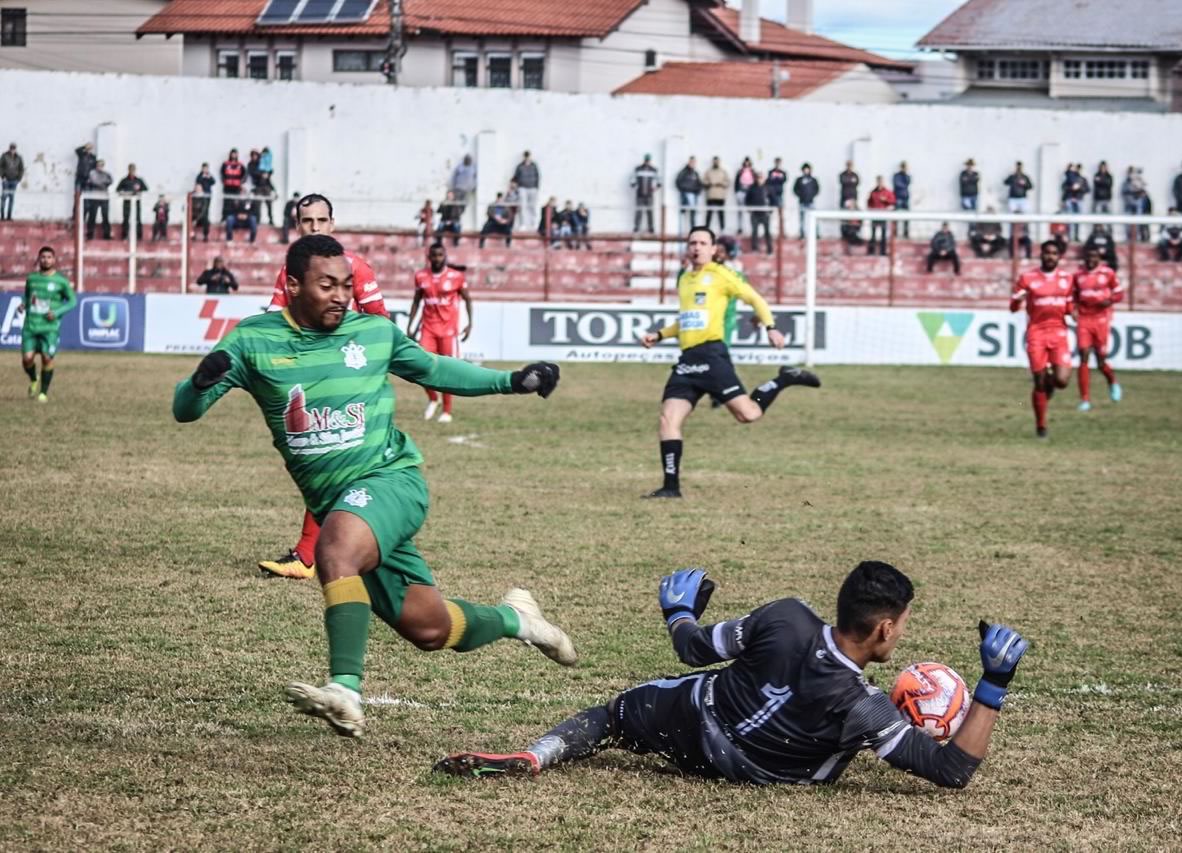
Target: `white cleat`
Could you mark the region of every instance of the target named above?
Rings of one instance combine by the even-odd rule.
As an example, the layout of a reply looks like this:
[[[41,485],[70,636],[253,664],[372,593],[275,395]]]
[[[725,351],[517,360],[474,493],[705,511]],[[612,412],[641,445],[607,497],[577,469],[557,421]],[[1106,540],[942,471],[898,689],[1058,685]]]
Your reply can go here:
[[[325,720],[340,736],[359,737],[364,730],[365,720],[361,705],[361,698],[358,693],[340,684],[328,683],[322,687],[293,681],[286,688],[286,698],[299,712]]]
[[[439,405],[437,401],[431,401],[427,406],[424,413],[424,420],[430,420],[434,417]]]
[[[1078,406],[1078,411],[1082,412],[1086,412],[1090,411],[1092,407],[1090,401],[1081,401]]]
[[[437,422],[441,424],[448,424],[452,422],[453,418],[451,414],[447,412],[445,412],[439,416]]]
[[[577,653],[570,639],[562,629],[545,619],[536,601],[529,591],[519,588],[512,588],[505,595],[501,602],[511,607],[518,613],[520,627],[517,638],[526,643],[535,647],[548,657],[563,666],[574,666],[578,658]]]

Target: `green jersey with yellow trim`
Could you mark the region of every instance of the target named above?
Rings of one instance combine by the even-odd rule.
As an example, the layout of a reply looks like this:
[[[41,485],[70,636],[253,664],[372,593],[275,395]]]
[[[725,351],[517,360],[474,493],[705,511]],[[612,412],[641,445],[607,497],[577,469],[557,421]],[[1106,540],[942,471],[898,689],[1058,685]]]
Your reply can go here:
[[[59,331],[61,318],[76,306],[77,298],[67,278],[57,270],[48,274],[38,271],[27,275],[23,302],[25,317],[22,328],[32,334],[36,334]],[[47,317],[51,312],[54,316],[52,320]]]
[[[274,443],[313,515],[322,516],[350,483],[381,468],[403,468],[419,465],[423,458],[411,439],[394,426],[395,396],[387,376],[388,372],[426,387],[464,396],[511,392],[510,373],[477,366],[424,351],[386,317],[349,312],[334,331],[320,331],[298,327],[287,310],[244,318],[215,348],[230,356],[231,369],[219,383],[199,391],[188,378],[177,384],[172,408],[177,421],[195,421],[231,388],[243,388],[255,399],[273,436]]]

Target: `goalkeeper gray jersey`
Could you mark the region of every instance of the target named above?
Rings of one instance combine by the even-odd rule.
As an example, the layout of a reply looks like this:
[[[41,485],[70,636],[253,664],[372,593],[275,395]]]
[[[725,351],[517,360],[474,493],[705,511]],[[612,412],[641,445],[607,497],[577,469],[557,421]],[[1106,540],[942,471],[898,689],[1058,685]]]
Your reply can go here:
[[[674,628],[674,646],[683,661],[695,667],[730,660],[730,666],[708,673],[688,698],[700,719],[703,749],[711,763],[728,779],[763,784],[775,782],[815,783],[836,780],[860,749],[871,749],[892,764],[941,784],[960,786],[967,782],[978,762],[955,747],[942,748],[906,720],[883,692],[866,681],[860,667],[841,653],[833,639],[832,629],[799,599],[782,599],[763,606],[743,617],[713,625],[696,626],[685,621]]]

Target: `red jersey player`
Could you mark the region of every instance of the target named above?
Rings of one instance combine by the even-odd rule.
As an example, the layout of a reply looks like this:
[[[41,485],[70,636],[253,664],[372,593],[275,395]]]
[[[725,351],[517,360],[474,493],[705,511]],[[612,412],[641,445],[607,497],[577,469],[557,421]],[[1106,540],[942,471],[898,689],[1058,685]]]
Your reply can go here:
[[[1023,273],[1015,284],[1010,303],[1010,311],[1017,312],[1025,300],[1028,317],[1026,345],[1033,381],[1032,400],[1036,421],[1036,433],[1039,438],[1047,437],[1046,419],[1047,405],[1056,388],[1065,388],[1070,381],[1071,357],[1066,318],[1071,312],[1074,287],[1071,273],[1057,269],[1060,257],[1059,245],[1049,239],[1041,244],[1040,269]]]
[[[316,575],[314,552],[320,529],[312,514],[305,511],[301,536],[294,549],[274,560],[265,560],[258,563],[260,571],[278,576],[308,580]],[[372,269],[365,260],[347,251],[345,257],[350,266],[354,282],[354,310],[390,317]],[[296,209],[299,237],[315,234],[331,234],[335,226],[332,203],[321,194],[309,194],[299,199]],[[288,305],[286,264],[278,273],[269,311],[282,310]]]
[[[1078,408],[1081,412],[1091,410],[1089,361],[1091,353],[1095,352],[1097,366],[1108,382],[1110,399],[1114,402],[1121,401],[1122,389],[1106,359],[1113,305],[1124,298],[1115,270],[1102,263],[1099,249],[1091,248],[1085,252],[1084,267],[1074,274],[1074,297],[1077,321],[1077,342],[1080,359],[1078,382],[1081,401]]]
[[[430,245],[427,255],[428,267],[415,272],[415,291],[408,319],[408,330],[413,330],[420,304],[422,308],[421,328],[418,340],[425,350],[447,356],[459,356],[458,342],[467,340],[471,332],[473,309],[463,272],[447,265],[445,246],[440,242]],[[439,423],[451,423],[452,394],[442,393],[443,412],[439,418]],[[437,393],[431,389],[426,389],[429,401],[424,417],[430,421],[438,407]],[[462,298],[465,305],[468,319],[461,336],[459,332],[459,302]]]

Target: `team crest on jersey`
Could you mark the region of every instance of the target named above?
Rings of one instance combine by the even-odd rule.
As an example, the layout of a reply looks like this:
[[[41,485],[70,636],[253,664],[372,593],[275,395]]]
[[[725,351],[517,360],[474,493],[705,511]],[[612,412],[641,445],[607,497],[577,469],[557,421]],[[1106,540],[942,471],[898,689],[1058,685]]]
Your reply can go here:
[[[700,305],[704,305],[706,301],[706,293],[695,293],[694,298],[695,304]]]
[[[367,365],[367,359],[364,354],[365,348],[354,341],[351,341],[341,349],[344,355],[344,363],[346,367],[359,370]]]
[[[352,489],[347,493],[343,499],[345,503],[355,507],[362,508],[366,507],[372,498],[364,487],[359,489]]]

